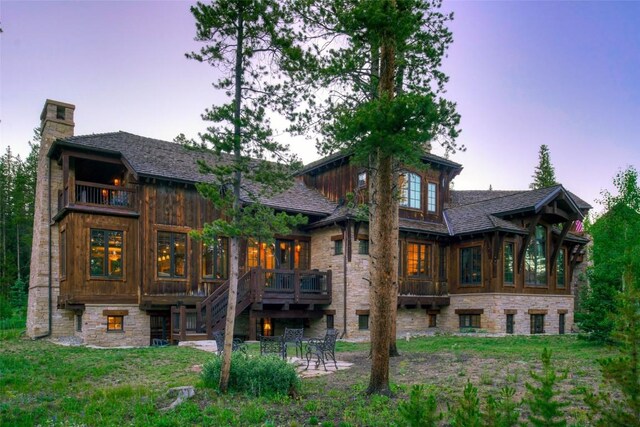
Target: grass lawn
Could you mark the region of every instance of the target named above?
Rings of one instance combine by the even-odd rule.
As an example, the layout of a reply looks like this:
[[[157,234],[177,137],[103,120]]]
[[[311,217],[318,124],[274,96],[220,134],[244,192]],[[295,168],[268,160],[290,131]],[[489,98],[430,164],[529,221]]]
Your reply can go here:
[[[257,399],[240,395],[222,396],[202,387],[197,367],[213,356],[203,351],[182,347],[98,350],[81,347],[63,347],[47,342],[12,338],[0,341],[0,426],[32,425],[59,426],[83,425],[96,426],[268,425],[287,426],[319,425],[330,426],[394,426],[398,402],[406,397],[412,384],[426,384],[433,388],[443,409],[453,396],[458,396],[468,380],[480,388],[480,397],[507,384],[515,386],[520,397],[523,393],[530,369],[540,367],[540,353],[545,346],[553,349],[553,358],[558,368],[568,371],[569,377],[561,384],[563,399],[570,403],[568,410],[573,420],[584,421],[576,388],[583,385],[595,386],[601,381],[595,359],[612,354],[609,350],[569,336],[488,338],[468,336],[456,337],[444,336],[398,341],[401,357],[391,359],[391,372],[396,398],[364,397],[361,393],[366,386],[369,372],[368,344],[339,343],[338,359],[355,363],[353,368],[323,377],[303,380],[302,393],[297,398]],[[197,389],[195,397],[167,414],[157,410],[170,402],[164,397],[168,388],[194,384]]]

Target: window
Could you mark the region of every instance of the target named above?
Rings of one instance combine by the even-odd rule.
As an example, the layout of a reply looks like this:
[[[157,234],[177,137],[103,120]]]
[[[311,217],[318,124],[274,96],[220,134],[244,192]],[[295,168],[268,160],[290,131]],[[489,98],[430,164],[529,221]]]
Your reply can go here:
[[[333,329],[334,327],[334,315],[328,315],[330,314],[326,315],[326,324],[327,329]]]
[[[428,212],[436,212],[437,208],[437,185],[434,183],[428,183],[427,188],[428,191],[427,196],[427,208]]]
[[[475,247],[464,248],[460,249],[460,285],[476,285],[481,284],[482,275],[481,264],[481,246],[473,246]]]
[[[339,255],[343,254],[343,240],[335,240],[334,243],[334,255]]]
[[[564,289],[566,285],[565,266],[565,249],[561,249],[558,255],[556,267],[556,287],[560,289]]]
[[[506,317],[506,333],[509,334],[513,334],[514,332],[514,314],[507,314]]]
[[[295,247],[294,262],[294,267],[297,269],[306,270],[310,270],[310,245],[308,241],[298,241]]]
[[[447,279],[447,247],[445,246],[440,246],[439,249],[439,280],[442,281],[446,281]]]
[[[76,314],[75,317],[75,328],[76,332],[82,332],[82,314]]]
[[[535,236],[533,236],[529,245],[527,248],[525,258],[525,282],[527,285],[538,286],[545,286],[547,282],[546,255],[546,229],[544,226],[538,225],[535,231]]]
[[[186,278],[186,254],[187,236],[185,233],[163,232],[157,232],[157,274],[159,278]]]
[[[369,241],[367,240],[359,240],[358,251],[358,253],[364,255],[368,255],[369,253]]]
[[[67,254],[66,229],[63,229],[60,234],[60,273],[61,279],[66,278],[67,260]]]
[[[481,327],[480,319],[481,319],[480,314],[460,314],[459,319],[460,329],[472,328],[476,329]]]
[[[358,320],[359,330],[368,330],[369,328],[369,315],[367,314],[360,314],[362,315],[358,315]]]
[[[545,315],[543,314],[531,314],[531,334],[541,334],[545,333],[544,328],[544,319]]]
[[[115,332],[119,331],[123,331],[123,317],[125,316],[109,315],[111,316],[107,316],[107,331]]]
[[[503,259],[504,267],[504,275],[503,280],[504,284],[513,285],[514,283],[514,243],[506,243],[504,247],[504,255]]]
[[[266,269],[274,269],[276,261],[275,256],[276,249],[274,243],[268,244],[265,242],[260,242],[256,240],[250,239],[247,246],[247,263],[249,268],[261,266]]]
[[[565,334],[565,315],[564,313],[560,313],[559,316],[559,334]]]
[[[367,175],[366,171],[365,171],[358,173],[357,180],[357,187],[359,188],[366,187]]]
[[[437,314],[428,314],[428,326],[429,328],[433,328],[437,327]]]
[[[121,278],[123,274],[123,231],[117,231],[90,229],[90,277],[117,278]]]
[[[431,271],[429,263],[431,256],[431,245],[412,243],[407,243],[407,276],[422,277],[426,277],[430,276]]]
[[[228,277],[229,243],[226,237],[219,238],[213,243],[209,245],[203,243],[202,248],[202,277],[210,279],[227,279]]]
[[[416,209],[421,209],[421,179],[419,175],[412,173],[405,173],[401,179],[401,193],[402,197],[400,202],[400,206]]]

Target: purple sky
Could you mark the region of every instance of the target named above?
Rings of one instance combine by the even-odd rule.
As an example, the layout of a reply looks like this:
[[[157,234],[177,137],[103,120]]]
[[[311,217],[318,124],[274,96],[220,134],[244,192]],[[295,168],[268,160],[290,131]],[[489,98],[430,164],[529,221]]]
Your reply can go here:
[[[602,188],[611,188],[612,178],[619,169],[631,164],[640,169],[640,2],[445,2],[445,10],[453,10],[457,16],[451,26],[455,40],[444,66],[451,79],[447,96],[458,103],[463,132],[459,140],[469,150],[451,157],[466,167],[455,183],[455,189],[526,189],[530,183],[540,144],[548,144],[558,180],[593,205]],[[214,69],[184,58],[184,53],[197,48],[188,2],[34,2],[1,0],[0,21],[4,32],[0,37],[0,149],[10,145],[14,151],[24,156],[46,97],[76,104],[76,135],[122,130],[169,141],[181,132],[194,137],[205,128],[199,114],[217,100],[210,83],[214,80]],[[318,158],[313,142],[301,138],[291,141],[292,148],[306,163]]]

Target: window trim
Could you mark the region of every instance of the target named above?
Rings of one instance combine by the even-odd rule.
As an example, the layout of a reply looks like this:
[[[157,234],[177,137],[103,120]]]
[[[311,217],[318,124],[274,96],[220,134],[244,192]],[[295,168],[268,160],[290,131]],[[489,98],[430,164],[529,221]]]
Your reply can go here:
[[[438,184],[434,182],[428,181],[427,184],[427,198],[426,208],[427,212],[431,214],[436,214],[438,211]],[[430,203],[432,193],[433,195],[433,209],[430,209]],[[430,190],[433,185],[433,191]]]
[[[468,245],[470,246],[460,247],[458,250],[458,282],[460,287],[483,287],[483,252],[481,244]],[[462,269],[463,268],[462,261],[462,251],[465,250],[475,249],[476,247],[480,252],[480,278],[478,283],[470,282],[463,282],[463,278]]]
[[[545,318],[546,314],[540,313],[530,313],[530,334],[533,335],[545,334],[546,333],[545,328]],[[535,319],[539,319],[540,317],[542,320],[542,329],[543,330],[539,331],[535,328]]]
[[[366,330],[370,330],[370,318],[368,313],[366,314],[358,314],[358,330],[362,330],[360,331]]]
[[[481,315],[480,313],[458,313],[459,321],[459,328],[460,330],[467,329],[471,329],[475,330],[480,329],[482,328]],[[463,326],[463,318],[468,318],[471,325],[472,326]],[[476,326],[473,325],[474,321],[472,320],[477,319],[478,321]]]
[[[408,240],[404,246],[404,254],[403,258],[404,266],[403,276],[409,279],[432,279],[434,275],[433,260],[433,243],[423,242],[425,241]],[[425,250],[424,252],[425,274],[409,275],[408,268],[409,260],[409,245],[418,245],[418,270],[419,272],[420,254],[420,246],[424,246]]]
[[[503,286],[508,287],[515,287],[516,283],[516,248],[515,241],[505,241],[503,246],[502,259],[503,268],[502,275]],[[506,269],[507,265],[506,260],[506,250],[507,246],[511,246],[512,248],[511,254],[512,258],[511,267],[511,272],[513,280],[511,282],[507,282],[505,278],[506,276]]]
[[[89,245],[87,269],[87,276],[90,281],[119,281],[126,282],[126,272],[125,243],[127,235],[127,231],[122,229],[114,229],[99,227],[89,227],[88,237]],[[106,275],[93,275],[91,271],[91,237],[93,231],[99,231],[104,233],[111,232],[121,233],[122,237],[122,251],[121,249],[122,274],[118,276],[105,274]],[[104,244],[105,254],[104,253],[105,259],[108,255],[108,241],[105,234]],[[107,272],[108,268],[106,268]]]
[[[549,288],[549,252],[548,248],[549,242],[549,238],[548,227],[542,224],[537,224],[533,235],[528,246],[525,250],[524,257],[525,257],[523,269],[524,279],[523,279],[525,287],[538,288]],[[526,260],[529,249],[532,245],[536,244],[538,240],[536,236],[538,228],[544,229],[544,247],[545,255],[544,253],[545,260],[544,264],[545,274],[545,283],[535,283],[527,281],[527,269]]]
[[[206,267],[205,258],[208,245],[203,241],[201,247],[200,246],[201,252],[200,260],[201,266],[201,279],[208,281],[224,281],[228,280],[229,276],[230,259],[229,258],[229,238],[224,236],[219,236],[217,240],[226,242],[225,244],[227,253],[226,258],[226,275],[219,278],[215,277],[216,269],[216,260],[217,256],[214,254],[212,254],[212,274],[207,276],[206,271]],[[221,245],[214,245],[216,252],[220,246]]]
[[[418,174],[413,172],[406,171],[400,174],[404,177],[402,183],[400,187],[400,193],[399,207],[405,209],[418,211],[422,211],[423,194],[422,193],[422,176]],[[418,197],[417,201],[418,207],[411,206],[411,191],[412,193],[411,177],[417,177],[418,191],[417,190]],[[413,183],[416,185],[416,182]]]
[[[334,256],[343,255],[344,253],[344,242],[342,239],[338,239],[333,241],[334,243],[333,254]]]
[[[107,328],[107,332],[112,333],[123,333],[124,331],[124,315],[107,315],[107,325],[106,323]],[[119,318],[120,320],[119,324],[120,328],[116,329],[112,329],[110,326],[110,321],[108,321],[112,318],[113,319]]]
[[[186,227],[155,227],[155,237],[154,259],[155,267],[155,281],[178,281],[183,282],[189,280],[189,248],[190,250],[189,241],[189,233],[190,229]],[[160,232],[169,233],[173,236],[175,234],[185,234],[185,276],[169,276],[165,277],[159,276],[158,265],[158,237]],[[173,254],[173,248],[171,244],[174,241],[172,236],[170,246],[172,252]],[[175,267],[173,264],[172,271]]]

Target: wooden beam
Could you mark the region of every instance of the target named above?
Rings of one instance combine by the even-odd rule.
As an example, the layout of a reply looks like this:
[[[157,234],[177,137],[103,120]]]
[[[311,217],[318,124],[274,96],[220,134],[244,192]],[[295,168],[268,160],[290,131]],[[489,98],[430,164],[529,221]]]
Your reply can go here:
[[[555,206],[545,206],[542,211],[545,214],[558,216],[562,218],[566,221],[569,221],[570,219],[571,214],[568,213],[554,205]]]
[[[550,269],[553,273],[557,258],[557,257],[561,249],[563,243],[569,230],[572,227],[573,221],[570,220],[563,223],[563,228],[559,237],[555,245],[554,246],[550,261]]]
[[[522,274],[524,262],[524,258],[526,250],[530,243],[533,236],[535,236],[535,230],[542,215],[541,213],[534,217],[532,221],[529,226],[529,231],[520,248],[518,254],[518,273]]]
[[[492,237],[492,254],[491,252],[492,260],[492,277],[497,279],[498,273],[497,265],[498,267],[498,261],[500,258],[504,241],[505,234],[499,232],[495,232]]]

